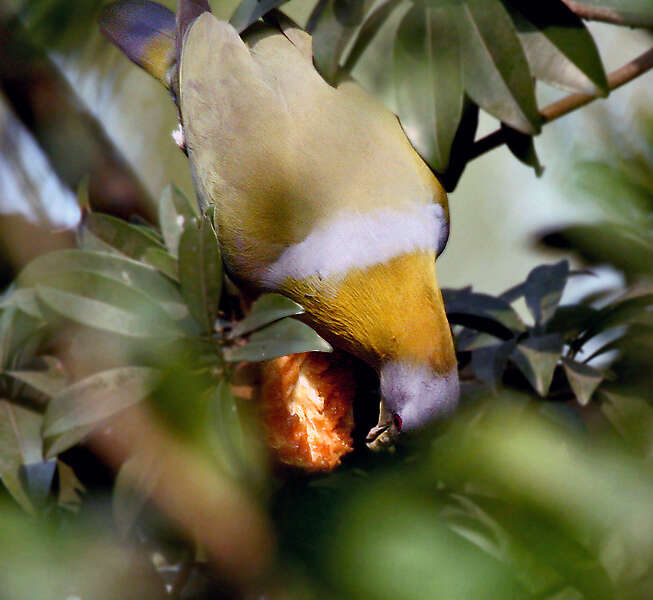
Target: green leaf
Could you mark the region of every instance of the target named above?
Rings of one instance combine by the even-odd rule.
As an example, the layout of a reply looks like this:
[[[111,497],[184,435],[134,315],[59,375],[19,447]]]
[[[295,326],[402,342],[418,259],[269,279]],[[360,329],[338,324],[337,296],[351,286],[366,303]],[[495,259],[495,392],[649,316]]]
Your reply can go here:
[[[81,496],[86,490],[85,486],[80,482],[72,468],[58,459],[56,462],[57,466],[58,484],[59,491],[58,496],[58,506],[72,512],[77,512],[81,504],[82,500]]]
[[[307,325],[297,320],[288,318],[284,319],[254,333],[249,339],[248,343],[242,346],[228,348],[224,349],[225,360],[232,362],[248,361],[253,362],[267,360],[297,353],[316,351],[327,352],[332,351],[332,347]]]
[[[519,316],[509,303],[504,300],[485,294],[473,292],[470,287],[460,289],[442,289],[446,311],[451,322],[489,333],[503,339],[508,339],[515,333],[523,332],[526,328]]]
[[[121,367],[94,374],[68,387],[50,401],[44,417],[43,432],[48,437],[64,433],[80,427],[95,425],[107,418],[145,399],[154,388],[159,372],[155,369],[143,367]]]
[[[530,2],[521,2],[514,0],[504,0],[513,18],[533,74],[538,79],[570,91],[594,95],[607,95],[609,90],[605,72],[596,46],[593,39],[580,18],[573,13],[561,0],[554,0],[545,4]]]
[[[41,426],[43,417],[34,411],[12,404],[5,400],[0,400],[0,478],[12,496],[27,511],[33,514],[34,508],[20,476],[20,469],[22,465],[42,462],[43,458],[42,449]]]
[[[567,305],[558,307],[553,315],[546,325],[546,331],[550,333],[558,333],[562,335],[565,342],[569,342],[577,337],[591,323],[598,311],[591,307],[584,305]]]
[[[103,241],[86,228],[82,226],[76,231],[77,248],[80,250],[115,254],[119,256],[125,256],[120,251]]]
[[[301,306],[286,297],[279,294],[265,294],[255,301],[246,317],[236,324],[230,332],[228,337],[232,339],[244,335],[285,317],[303,314],[304,310]]]
[[[50,437],[44,440],[44,449],[46,459],[50,459],[55,457],[83,441],[94,431],[96,424],[69,429],[64,433]]]
[[[42,320],[43,316],[36,298],[36,291],[32,288],[26,289],[14,289],[6,294],[0,303],[0,310],[11,307],[14,307],[35,319]]]
[[[360,59],[395,9],[401,5],[400,0],[384,0],[375,6],[363,23],[344,64],[342,68],[343,73],[350,74]]]
[[[562,358],[562,364],[568,381],[580,405],[586,406],[597,388],[603,380],[603,375],[599,371],[588,365],[566,358]]]
[[[164,191],[161,197],[159,205],[159,222],[164,241],[168,250],[174,257],[177,257],[178,251],[179,240],[184,229],[192,220],[201,216],[197,204],[188,200],[184,194],[174,185],[169,185]]]
[[[472,355],[472,369],[476,378],[480,381],[489,385],[493,390],[497,389],[501,382],[502,378],[508,360],[515,347],[514,339],[509,341],[480,348],[473,350]]]
[[[145,253],[142,261],[155,268],[171,279],[177,281],[178,279],[177,262],[174,256],[164,250],[157,248],[150,248]]]
[[[117,281],[92,272],[80,271],[59,274],[53,281],[46,281],[49,285],[37,286],[38,298],[57,314],[82,325],[133,337],[162,337],[178,336],[182,334],[181,325],[170,317],[159,304],[140,292]]]
[[[191,314],[200,325],[203,331],[207,333],[212,332],[218,315],[220,298],[222,289],[222,262],[217,237],[209,219],[205,217],[202,221],[200,230],[191,223],[183,232],[179,245],[179,258],[178,267],[182,294],[186,301]]]
[[[80,181],[77,187],[77,192],[76,196],[78,205],[83,214],[91,211],[91,208],[89,196],[89,176],[87,173]]]
[[[247,422],[244,416],[244,411],[232,391],[229,382],[223,378],[211,393],[211,409],[209,426],[216,437],[220,447],[218,451],[223,460],[225,466],[232,476],[248,484],[260,484],[265,478],[265,449],[260,445],[260,440],[252,435],[248,436]],[[258,431],[255,426],[254,431]]]
[[[588,325],[586,331],[576,342],[574,346],[579,348],[590,339],[599,333],[618,326],[627,325],[643,320],[651,315],[651,307],[653,307],[653,294],[645,294],[616,301],[598,311]]]
[[[582,0],[580,3],[599,9],[605,12],[606,17],[615,17],[622,20],[624,25],[639,27],[653,27],[653,7],[650,0]]]
[[[438,172],[444,172],[448,167],[451,147],[462,115],[463,101],[462,63],[458,33],[458,23],[461,17],[461,8],[456,6],[446,6],[436,9],[414,6],[404,17],[398,29],[394,50],[393,65],[394,81],[398,105],[398,116],[412,144],[427,163]]]
[[[238,6],[230,19],[231,24],[240,34],[251,25],[268,12],[288,1],[289,0],[243,0]]]
[[[315,7],[309,18],[306,28],[313,38],[314,64],[324,79],[330,83],[336,82],[340,73],[340,60],[345,49],[373,3],[372,0],[320,0]]]
[[[36,371],[23,370],[21,371],[8,371],[7,374],[17,380],[27,384],[33,388],[49,397],[55,396],[65,388],[67,382],[65,374],[58,363],[55,359],[50,359],[47,364],[48,368],[44,370]]]
[[[452,192],[456,187],[466,167],[475,139],[478,126],[479,116],[479,107],[465,95],[463,102],[462,114],[459,126],[454,138],[450,154],[448,167],[446,171],[437,173],[439,180],[447,192]]]
[[[127,536],[163,473],[161,464],[150,454],[141,453],[132,456],[123,463],[118,473],[114,487],[112,505],[114,518],[119,534],[123,537]]]
[[[630,446],[635,448],[649,459],[653,454],[653,409],[645,399],[633,395],[617,394],[612,392],[602,391],[600,395],[602,400],[601,409],[613,426]]]
[[[504,133],[506,144],[513,155],[524,164],[533,168],[537,177],[539,177],[544,173],[544,168],[541,164],[537,155],[534,144],[533,136],[522,133],[502,123],[501,127]]]
[[[460,35],[463,51],[464,84],[467,92],[474,101],[491,114],[520,132],[531,135],[539,133],[541,121],[535,100],[534,84],[525,55],[512,20],[499,0],[467,0],[464,5]]]
[[[38,336],[38,330],[43,325],[41,321],[33,318],[14,307],[9,307],[0,313],[0,369],[18,368],[20,360],[30,358],[35,348],[28,342]]]
[[[628,278],[633,279],[641,275],[649,276],[653,259],[653,242],[649,236],[643,234],[638,228],[607,222],[602,222],[591,225],[572,225],[545,235],[541,240],[544,245],[565,250],[570,249],[579,255],[588,264],[610,263],[616,268],[624,272]]]
[[[560,358],[562,350],[562,338],[556,334],[548,334],[550,335],[529,337],[525,341],[518,344],[511,356],[512,360],[527,379],[540,396],[545,397],[548,393],[556,366]]]
[[[553,265],[541,265],[531,270],[525,282],[524,294],[526,303],[538,326],[545,324],[554,314],[557,308],[567,281],[569,273],[569,263],[566,259]]]
[[[90,213],[84,221],[83,227],[88,230],[101,241],[127,256],[136,260],[141,260],[148,248],[163,247],[157,240],[137,226],[128,223],[120,219],[108,215],[97,213]]]
[[[72,272],[86,271],[95,273],[119,282],[132,288],[156,301],[173,319],[180,319],[188,316],[188,310],[176,285],[152,267],[122,256],[103,252],[72,250],[62,250],[42,255],[28,264],[18,276],[17,285],[24,287],[32,287],[42,284],[50,285],[61,274]]]

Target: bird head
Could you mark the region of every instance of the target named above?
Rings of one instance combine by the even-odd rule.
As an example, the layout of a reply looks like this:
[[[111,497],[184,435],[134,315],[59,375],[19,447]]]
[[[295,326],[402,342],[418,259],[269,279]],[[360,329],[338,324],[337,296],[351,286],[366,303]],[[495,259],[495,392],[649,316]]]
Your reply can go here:
[[[366,440],[368,447],[374,451],[392,446],[401,432],[416,430],[451,413],[456,408],[459,394],[459,382],[455,363],[448,373],[440,373],[429,366],[400,361],[390,361],[382,367],[380,375],[381,399],[378,424],[369,431]]]

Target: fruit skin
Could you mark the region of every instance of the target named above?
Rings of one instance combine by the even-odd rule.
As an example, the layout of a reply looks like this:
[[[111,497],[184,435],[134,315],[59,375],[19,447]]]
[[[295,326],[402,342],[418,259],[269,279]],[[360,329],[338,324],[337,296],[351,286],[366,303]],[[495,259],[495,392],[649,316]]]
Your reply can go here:
[[[450,230],[446,192],[410,144],[395,116],[351,80],[333,87],[324,81],[312,64],[311,37],[277,11],[270,19],[272,24],[256,23],[240,35],[228,24],[210,15],[207,2],[179,0],[175,31],[174,61],[167,70],[166,82],[175,99],[197,194],[202,205],[215,204],[215,224],[228,274],[244,288],[283,293],[307,309],[303,318],[329,341],[368,362],[380,374],[382,402],[378,426],[373,429],[368,442],[373,446],[389,444],[401,429],[415,429],[454,410],[459,392],[455,352],[435,274],[435,257],[443,251]],[[131,42],[131,59],[148,68],[132,49],[139,45]],[[133,34],[138,27],[121,28]]]
[[[265,364],[259,405],[267,442],[277,460],[283,464],[309,471],[330,471],[339,465],[343,456],[353,449],[353,403],[356,392],[356,387],[352,363],[343,354],[303,353],[280,358]]]

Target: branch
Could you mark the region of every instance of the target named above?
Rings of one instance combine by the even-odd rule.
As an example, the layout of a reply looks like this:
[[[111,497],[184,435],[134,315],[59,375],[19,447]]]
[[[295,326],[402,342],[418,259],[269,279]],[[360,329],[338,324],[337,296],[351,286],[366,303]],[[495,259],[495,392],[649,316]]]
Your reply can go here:
[[[619,25],[635,27],[640,27],[645,26],[637,18],[628,16],[613,9],[589,5],[572,0],[562,0],[572,12],[582,19],[598,21]]]
[[[609,74],[607,80],[609,89],[611,92],[653,68],[653,47],[645,52],[632,61]],[[573,93],[543,108],[540,112],[543,124],[551,122],[595,100],[600,96],[577,93]],[[506,129],[499,129],[475,142],[470,151],[468,162],[499,146],[506,143]]]

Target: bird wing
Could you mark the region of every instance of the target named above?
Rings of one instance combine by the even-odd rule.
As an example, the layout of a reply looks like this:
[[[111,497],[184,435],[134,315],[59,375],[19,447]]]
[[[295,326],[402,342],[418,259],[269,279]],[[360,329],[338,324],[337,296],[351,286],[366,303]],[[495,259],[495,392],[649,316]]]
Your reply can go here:
[[[353,83],[344,83],[336,89],[325,82],[307,59],[305,46],[295,44],[281,30],[258,23],[246,32],[244,41],[230,25],[205,12],[194,21],[184,39],[180,67],[181,110],[189,155],[199,195],[216,205],[216,221],[227,266],[240,278],[255,284],[257,275],[279,258],[287,249],[303,241],[317,228],[325,228],[331,220],[372,214],[380,210],[410,211],[426,204],[447,202],[442,188],[408,142],[395,116]],[[358,219],[364,229],[367,221]]]

